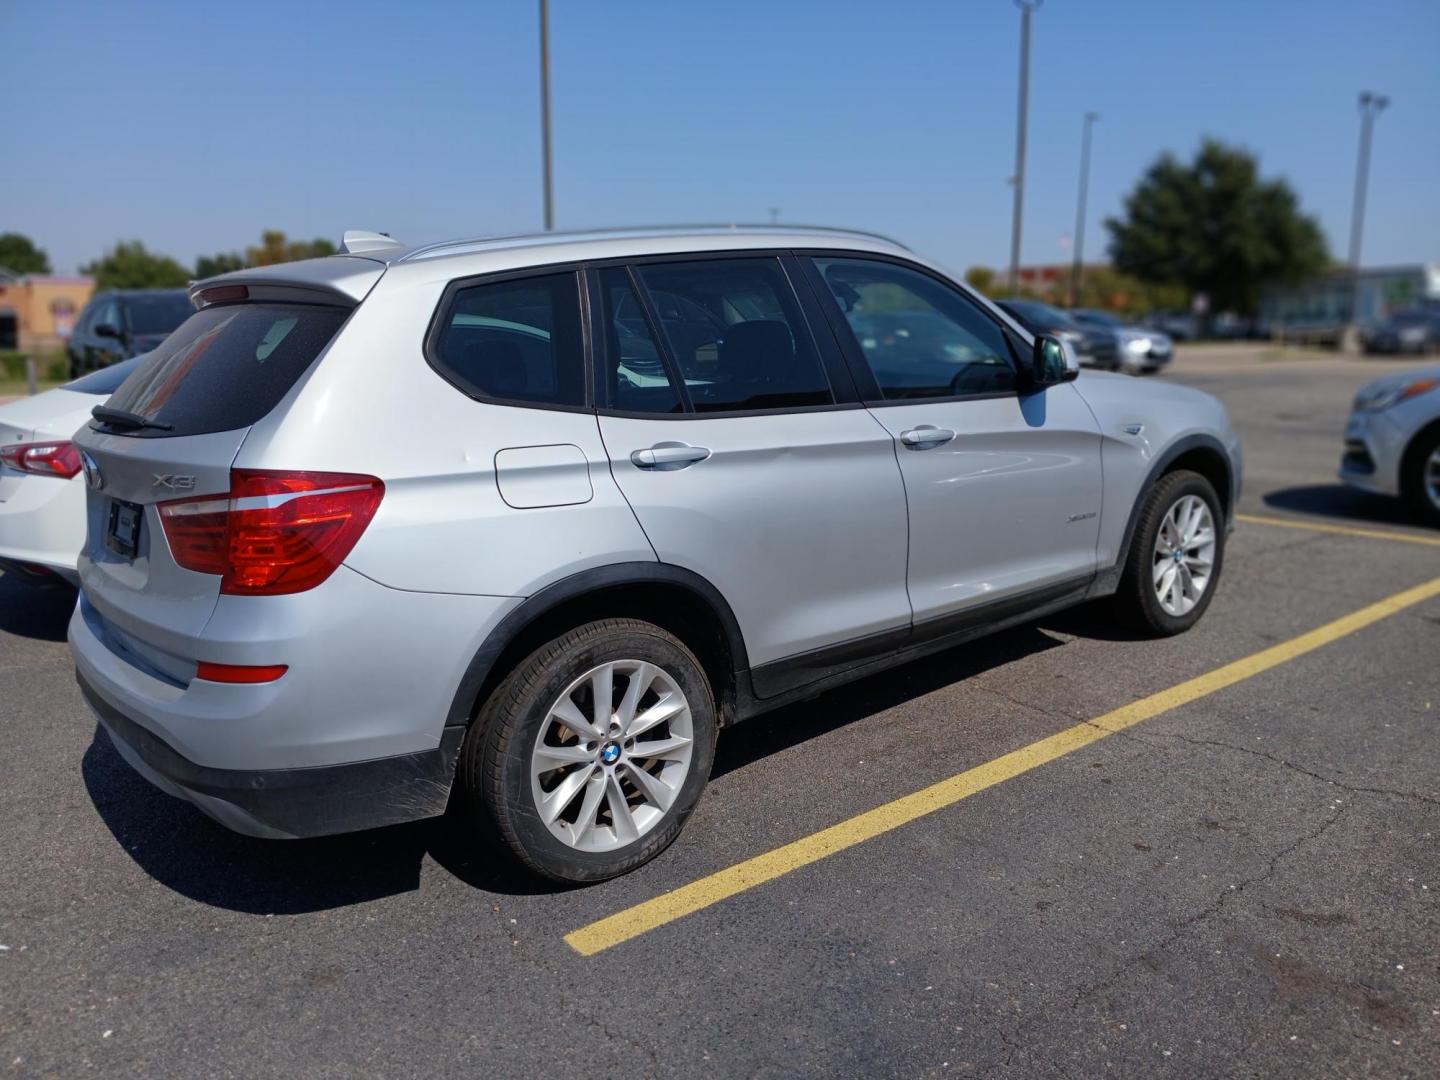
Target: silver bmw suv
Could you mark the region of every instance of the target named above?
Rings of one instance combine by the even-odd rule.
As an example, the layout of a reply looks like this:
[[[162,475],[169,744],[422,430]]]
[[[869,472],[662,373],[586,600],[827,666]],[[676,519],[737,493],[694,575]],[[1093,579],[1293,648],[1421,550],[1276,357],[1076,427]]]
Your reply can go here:
[[[122,384],[78,438],[89,491],[81,596],[68,631],[82,691],[121,755],[148,780],[236,830],[263,837],[317,836],[437,815],[449,805],[476,830],[496,830],[524,864],[557,880],[597,881],[640,866],[674,840],[707,784],[718,728],[836,685],[1078,602],[1109,597],[1116,616],[1157,635],[1192,627],[1214,597],[1240,480],[1239,446],[1218,401],[1188,388],[1078,370],[1064,342],[1030,335],[990,303],[897,243],[861,233],[776,227],[666,229],[488,239],[407,248],[378,234],[348,233],[343,255],[228,274],[193,286],[194,314]]]

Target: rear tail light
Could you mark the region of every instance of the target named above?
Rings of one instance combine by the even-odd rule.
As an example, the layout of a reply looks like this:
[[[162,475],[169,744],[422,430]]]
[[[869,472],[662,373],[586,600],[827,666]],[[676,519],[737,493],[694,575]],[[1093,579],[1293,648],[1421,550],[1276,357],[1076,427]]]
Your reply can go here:
[[[82,466],[79,452],[69,440],[52,442],[11,444],[0,448],[0,463],[19,471],[68,479],[78,474]]]
[[[275,595],[302,592],[322,583],[352,550],[378,508],[384,492],[383,482],[374,476],[334,473],[233,469],[228,494],[172,501],[159,505],[159,516],[173,557],[179,566],[196,572],[221,575],[220,593],[239,595]]]

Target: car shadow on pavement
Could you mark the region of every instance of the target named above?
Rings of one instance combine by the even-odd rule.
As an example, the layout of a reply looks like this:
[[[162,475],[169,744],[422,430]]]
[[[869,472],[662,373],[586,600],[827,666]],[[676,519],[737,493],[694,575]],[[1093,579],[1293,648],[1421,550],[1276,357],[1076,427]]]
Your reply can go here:
[[[854,722],[895,707],[976,674],[1064,644],[1042,630],[1039,625],[1028,624],[920,659],[747,721],[730,730],[718,741],[712,779]]]
[[[98,724],[81,764],[82,780],[102,821],[129,857],[156,881],[193,900],[229,910],[255,914],[303,914],[357,904],[418,889],[423,858],[428,854],[443,868],[474,888],[511,895],[553,892],[561,888],[524,872],[503,853],[466,840],[449,816],[363,832],[303,840],[265,840],[239,835],[214,822],[189,803],[161,792],[135,773],[115,750],[107,733]]]
[[[1267,493],[1262,497],[1266,506],[1278,510],[1367,524],[1413,526],[1417,524],[1410,516],[1403,501],[1399,499],[1365,492],[1337,483],[1290,487]]]
[[[65,585],[39,585],[19,579],[14,575],[0,571],[0,632],[44,641],[63,642],[66,638],[66,629],[76,601],[76,591]]]

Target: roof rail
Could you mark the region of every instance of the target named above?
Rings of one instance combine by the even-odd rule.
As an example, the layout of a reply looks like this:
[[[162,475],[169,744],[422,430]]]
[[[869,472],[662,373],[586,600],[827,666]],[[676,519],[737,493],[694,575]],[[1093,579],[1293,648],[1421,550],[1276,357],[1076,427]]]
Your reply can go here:
[[[368,254],[376,252],[404,250],[405,245],[383,233],[360,230],[346,230],[342,239],[341,252],[345,254]]]
[[[615,235],[633,235],[642,236],[695,233],[730,232],[756,232],[781,234],[801,232],[822,235],[848,236],[879,240],[909,251],[907,246],[889,236],[874,231],[819,225],[772,223],[760,224],[738,223],[695,223],[689,224],[642,225],[615,226],[535,233],[495,235],[447,240],[420,246],[409,251],[398,261],[407,261],[437,254],[448,250],[483,244],[500,244],[508,241],[553,239],[560,241],[580,237]]]

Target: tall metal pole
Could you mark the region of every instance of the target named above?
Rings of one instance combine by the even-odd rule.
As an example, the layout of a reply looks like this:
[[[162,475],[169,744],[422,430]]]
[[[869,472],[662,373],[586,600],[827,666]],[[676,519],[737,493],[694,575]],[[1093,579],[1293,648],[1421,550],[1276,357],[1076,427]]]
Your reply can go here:
[[[1352,276],[1352,308],[1349,321],[1352,326],[1359,322],[1359,289],[1361,250],[1374,118],[1390,103],[1388,97],[1365,91],[1360,93],[1361,127],[1358,153],[1348,261]]]
[[[1098,112],[1087,112],[1084,117],[1082,133],[1082,148],[1073,262],[1069,290],[1069,305],[1073,308],[1079,304],[1079,281],[1082,270],[1084,234],[1088,189],[1092,124],[1101,117]]]
[[[1022,229],[1024,176],[1028,114],[1030,20],[1032,12],[1040,7],[1044,0],[1014,0],[1022,12],[1020,64],[1015,172],[1013,178],[1014,191],[1012,215],[1012,229],[1008,284],[1009,294],[1015,294],[1018,287],[1018,274]]]
[[[540,73],[543,179],[544,231],[552,231],[554,226],[552,159],[550,109],[548,25],[548,0],[539,0],[540,38]]]

